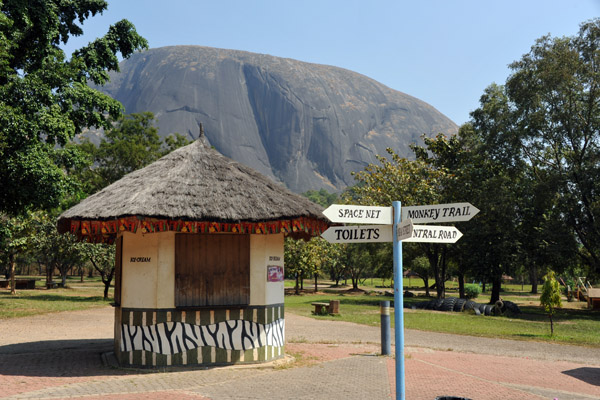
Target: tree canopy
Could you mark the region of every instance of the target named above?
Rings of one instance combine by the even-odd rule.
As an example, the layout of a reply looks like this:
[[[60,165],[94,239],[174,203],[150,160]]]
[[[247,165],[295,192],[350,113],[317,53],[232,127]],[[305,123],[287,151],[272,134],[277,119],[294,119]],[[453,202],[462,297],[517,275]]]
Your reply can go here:
[[[71,171],[83,187],[84,195],[89,195],[118,180],[125,175],[143,167],[155,161],[179,147],[189,144],[189,140],[183,136],[177,133],[161,138],[158,133],[158,129],[154,125],[154,114],[150,112],[145,112],[121,116],[110,128],[105,130],[98,147],[85,137],[80,145],[73,144],[69,148],[84,154],[86,158],[85,166],[79,166]]]
[[[104,11],[108,2],[101,0],[80,0],[76,1],[48,0],[25,2],[18,0],[0,0],[0,185],[5,188],[0,195],[0,211],[17,214],[31,207],[40,208],[56,206],[64,194],[69,191],[72,183],[64,172],[64,168],[71,166],[77,158],[75,153],[62,147],[86,127],[110,127],[110,120],[118,118],[122,111],[121,103],[88,86],[88,81],[100,86],[107,82],[109,70],[118,70],[119,54],[126,58],[136,51],[147,47],[147,41],[137,34],[133,25],[127,20],[120,21],[110,27],[106,35],[77,50],[68,60],[60,46],[72,36],[82,35],[83,31],[80,25],[88,18]]]

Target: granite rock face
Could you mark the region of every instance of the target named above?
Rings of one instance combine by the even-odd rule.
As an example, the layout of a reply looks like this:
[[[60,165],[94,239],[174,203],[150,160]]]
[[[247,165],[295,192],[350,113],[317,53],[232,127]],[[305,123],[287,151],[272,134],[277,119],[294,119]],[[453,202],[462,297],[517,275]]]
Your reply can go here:
[[[153,49],[135,55],[121,63],[121,73],[111,75],[111,82],[101,89],[124,104],[127,113],[150,111],[155,114],[160,134],[165,136],[176,131],[193,139],[197,138],[201,122],[209,143],[224,155],[249,166],[300,193],[310,189],[325,189],[333,193],[355,183],[350,172],[362,170],[389,146],[403,156],[411,156],[409,144],[421,141],[420,135],[452,134],[457,132],[457,126],[433,107],[411,96],[391,89],[367,77],[344,69],[253,53],[196,46],[175,46]]]

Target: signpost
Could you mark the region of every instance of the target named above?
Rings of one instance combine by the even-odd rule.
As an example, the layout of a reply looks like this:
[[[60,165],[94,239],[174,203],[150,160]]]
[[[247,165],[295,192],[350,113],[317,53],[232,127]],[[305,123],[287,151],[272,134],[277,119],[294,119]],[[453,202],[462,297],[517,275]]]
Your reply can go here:
[[[356,243],[379,242],[391,242],[393,238],[391,226],[381,225],[362,225],[358,226],[337,226],[331,227],[321,234],[324,239],[331,243]]]
[[[396,240],[400,241],[410,239],[413,235],[414,227],[411,219],[408,219],[396,225]]]
[[[463,234],[456,228],[451,226],[441,226],[419,225],[413,225],[413,234],[408,238],[403,240],[406,242],[418,242],[441,243],[455,243]]]
[[[392,207],[345,205],[331,205],[322,213],[334,223],[356,223],[363,224],[368,223],[377,225],[341,226],[330,227],[320,236],[332,243],[393,242],[394,296],[395,331],[396,388],[396,399],[405,400],[404,345],[402,249],[402,242],[454,243],[462,237],[462,233],[453,226],[412,225],[415,223],[445,222],[458,221],[468,221],[480,211],[469,203],[460,203],[401,207],[400,201],[394,201]]]
[[[343,205],[333,204],[323,211],[323,214],[331,221],[335,223],[364,223],[375,224],[392,225],[392,207],[367,206],[353,205]]]
[[[410,218],[415,223],[432,223],[467,221],[477,214],[480,210],[469,203],[463,202],[464,203],[443,204],[433,205],[411,206],[402,208],[402,220]]]

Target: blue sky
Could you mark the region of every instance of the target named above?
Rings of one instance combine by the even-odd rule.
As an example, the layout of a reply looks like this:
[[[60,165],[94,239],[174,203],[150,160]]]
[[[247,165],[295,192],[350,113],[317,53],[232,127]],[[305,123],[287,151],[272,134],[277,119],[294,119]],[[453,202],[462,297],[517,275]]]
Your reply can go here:
[[[108,9],[103,15],[94,17],[83,23],[84,36],[71,39],[65,48],[68,54],[106,32],[109,25],[124,18],[133,22],[139,33],[147,39],[152,48],[173,45],[189,44],[248,51],[341,67],[361,73],[386,85],[427,102],[458,124],[468,121],[470,111],[476,108],[483,90],[493,82],[503,84],[510,73],[508,65],[529,51],[536,39],[547,34],[554,36],[574,36],[581,22],[600,16],[600,0],[512,0],[496,1],[474,0],[416,0],[408,1],[306,0],[302,1],[268,0],[221,0],[215,1],[193,0],[110,0]]]

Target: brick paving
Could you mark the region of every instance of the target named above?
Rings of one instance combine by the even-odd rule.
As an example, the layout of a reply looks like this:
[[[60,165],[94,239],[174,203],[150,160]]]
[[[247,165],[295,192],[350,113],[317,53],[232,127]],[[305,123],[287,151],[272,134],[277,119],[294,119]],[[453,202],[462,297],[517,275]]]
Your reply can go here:
[[[112,309],[100,309],[84,312],[74,312],[1,321],[0,327],[0,399],[86,399],[99,400],[124,399],[278,399],[394,399],[395,387],[395,363],[393,358],[378,356],[379,328],[332,321],[320,321],[291,314],[286,315],[287,353],[297,358],[293,363],[277,366],[231,367],[204,369],[175,369],[165,372],[118,369],[103,364],[101,355],[112,350]],[[578,400],[600,399],[600,358],[597,350],[571,346],[543,345],[528,342],[500,341],[407,331],[406,335],[405,364],[406,400],[434,399],[438,396],[457,396],[480,400],[512,399],[535,400],[543,399]]]

